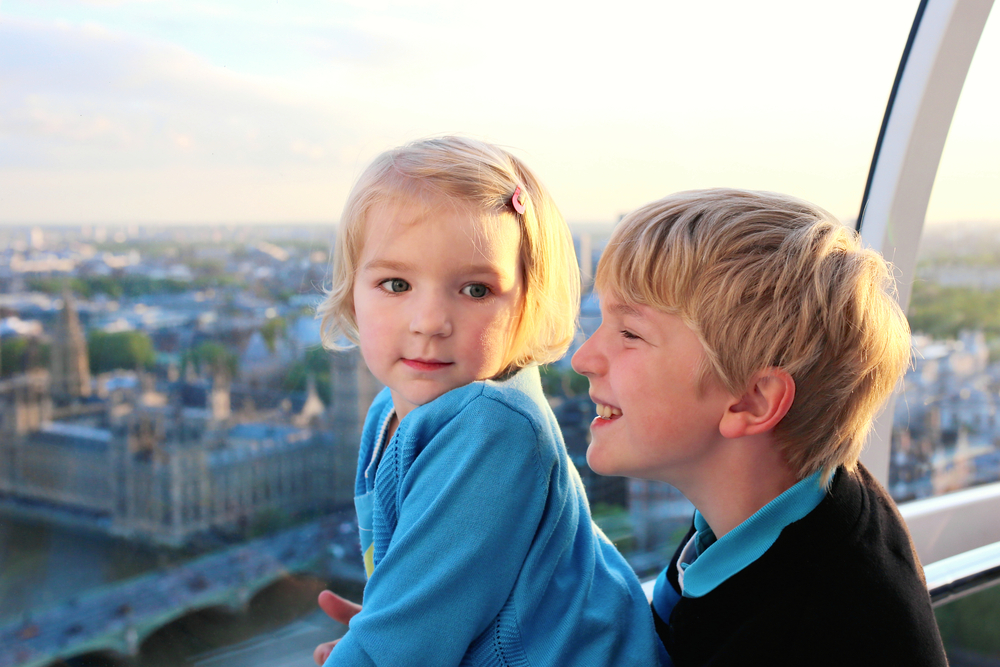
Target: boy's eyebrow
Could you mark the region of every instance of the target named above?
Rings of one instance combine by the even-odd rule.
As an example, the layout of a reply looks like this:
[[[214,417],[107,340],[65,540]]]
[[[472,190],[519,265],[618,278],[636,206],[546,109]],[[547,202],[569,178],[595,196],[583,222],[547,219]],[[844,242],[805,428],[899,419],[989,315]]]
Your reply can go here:
[[[608,309],[613,313],[624,316],[642,317],[641,311],[630,305],[622,303],[614,303]]]

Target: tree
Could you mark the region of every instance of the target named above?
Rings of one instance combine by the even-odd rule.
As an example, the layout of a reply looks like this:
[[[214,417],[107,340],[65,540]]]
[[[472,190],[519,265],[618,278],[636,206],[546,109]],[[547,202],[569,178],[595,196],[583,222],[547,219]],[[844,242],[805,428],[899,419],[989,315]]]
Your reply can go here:
[[[200,343],[185,354],[183,364],[193,363],[200,372],[214,374],[224,374],[231,378],[235,378],[238,370],[238,357],[221,344],[209,341]]]
[[[566,369],[560,368],[553,364],[540,366],[541,379],[544,391],[549,396],[561,396],[570,397],[589,393],[589,381],[583,376],[575,372],[572,368]]]
[[[0,373],[4,377],[15,375],[25,372],[30,367],[47,367],[49,358],[49,346],[41,343],[36,339],[31,339],[23,337],[5,339],[0,346]]]
[[[287,328],[285,320],[280,317],[273,317],[265,322],[261,328],[260,332],[270,352],[274,354],[277,338],[284,335]]]
[[[92,331],[88,338],[88,347],[91,372],[97,374],[117,369],[151,369],[155,363],[155,351],[151,340],[146,333],[138,331],[129,331],[109,333],[101,331]]]
[[[963,330],[982,330],[990,337],[1000,334],[1000,290],[983,291],[972,287],[959,286],[949,287],[918,280],[914,285],[909,309],[908,318],[912,330],[939,338],[954,338]]]
[[[329,354],[325,349],[317,347],[309,349],[302,360],[297,362],[290,367],[283,384],[284,389],[288,391],[306,391],[308,377],[311,373],[315,381],[317,394],[326,405],[330,404],[331,399],[330,358]]]

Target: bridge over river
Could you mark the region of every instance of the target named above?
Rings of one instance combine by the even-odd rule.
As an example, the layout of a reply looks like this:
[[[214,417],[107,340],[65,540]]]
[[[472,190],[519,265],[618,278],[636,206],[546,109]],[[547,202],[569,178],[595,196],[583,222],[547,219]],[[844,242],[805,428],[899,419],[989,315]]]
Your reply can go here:
[[[351,521],[354,512],[344,512],[270,536],[218,551],[167,569],[91,590],[74,598],[31,612],[30,616],[0,625],[0,667],[40,667],[76,656],[99,652],[134,658],[145,639],[171,622],[199,610],[221,608],[240,613],[258,592],[290,574],[313,573],[328,579],[336,578],[360,581],[364,579],[356,532]]]

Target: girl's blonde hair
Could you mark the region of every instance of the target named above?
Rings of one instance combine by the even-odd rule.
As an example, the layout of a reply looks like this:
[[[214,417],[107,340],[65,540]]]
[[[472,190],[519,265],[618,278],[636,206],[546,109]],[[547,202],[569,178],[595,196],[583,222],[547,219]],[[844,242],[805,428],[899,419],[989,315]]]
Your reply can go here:
[[[365,221],[371,210],[396,198],[439,198],[480,211],[486,220],[499,223],[504,216],[515,220],[520,228],[520,254],[524,292],[521,314],[503,366],[505,372],[535,363],[542,364],[557,360],[564,354],[573,338],[579,306],[580,274],[569,229],[546,189],[526,165],[508,152],[487,142],[458,136],[447,136],[419,141],[387,151],[376,158],[361,175],[347,199],[340,222],[334,255],[332,284],[317,309],[324,345],[332,349],[344,349],[343,339],[359,343],[353,300],[354,281],[365,238]],[[519,186],[523,194],[523,214],[514,209],[511,199]]]
[[[909,327],[897,302],[889,266],[879,254],[862,246],[858,235],[822,209],[801,200],[773,193],[717,189],[677,193],[633,211],[618,225],[594,276],[597,289],[634,304],[642,304],[680,316],[699,338],[706,353],[702,382],[718,382],[734,395],[743,395],[756,373],[774,366],[787,371],[795,381],[795,397],[790,410],[773,431],[785,456],[801,478],[821,469],[826,479],[841,465],[853,470],[876,411],[897,384],[910,359]]]

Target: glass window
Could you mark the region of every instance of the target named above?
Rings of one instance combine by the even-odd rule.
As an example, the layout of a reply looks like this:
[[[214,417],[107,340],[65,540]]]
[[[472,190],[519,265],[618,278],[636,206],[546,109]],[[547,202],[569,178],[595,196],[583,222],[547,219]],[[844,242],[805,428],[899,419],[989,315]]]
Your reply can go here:
[[[993,586],[934,608],[935,614],[950,664],[955,665],[992,665],[1000,660],[1000,586]]]
[[[1000,392],[1000,264],[1000,204],[995,195],[1000,185],[1000,165],[995,158],[1000,147],[1000,128],[995,121],[1000,113],[1000,93],[994,83],[1000,71],[1000,21],[994,11],[986,24],[963,89],[947,139],[928,208],[908,314],[913,336],[913,365],[905,379],[904,392],[895,405],[889,487],[897,502],[925,497],[1000,480]]]
[[[819,203],[849,224],[857,213],[881,118],[918,0],[846,1],[827,6],[784,0],[755,3],[624,3],[592,13],[514,1],[502,9],[470,2],[307,3],[296,8],[270,3],[40,3],[6,0],[0,25],[0,339],[0,665],[74,660],[73,664],[270,665],[294,655],[307,665],[314,645],[339,633],[315,608],[316,592],[326,586],[359,600],[363,578],[352,499],[359,425],[378,386],[355,353],[324,353],[312,311],[327,277],[335,218],[359,169],[384,148],[420,137],[455,130],[514,147],[544,179],[574,231],[585,276],[589,277],[620,214],[675,190],[726,185],[788,192]],[[594,404],[566,358],[545,370],[545,385],[600,524],[642,576],[662,568],[690,521],[691,505],[668,485],[594,476],[584,459]],[[581,340],[601,322],[595,296],[587,290],[582,305]]]

